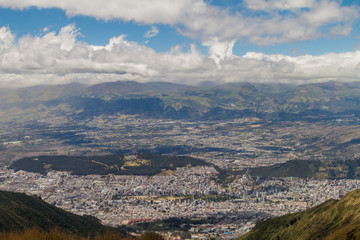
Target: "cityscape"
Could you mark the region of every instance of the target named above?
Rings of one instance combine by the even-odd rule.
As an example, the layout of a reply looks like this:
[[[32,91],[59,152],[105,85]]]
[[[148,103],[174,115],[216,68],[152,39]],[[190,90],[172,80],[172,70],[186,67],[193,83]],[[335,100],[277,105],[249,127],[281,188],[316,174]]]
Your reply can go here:
[[[36,173],[21,171],[16,172],[3,168],[0,173],[0,190],[25,192],[30,195],[37,195],[47,202],[68,211],[82,215],[92,215],[98,218],[105,224],[114,226],[129,225],[146,222],[154,222],[171,218],[207,219],[214,218],[213,222],[194,225],[189,231],[195,240],[199,237],[231,239],[241,235],[252,229],[257,221],[272,217],[305,210],[322,203],[329,199],[339,199],[347,193],[360,187],[360,180],[343,179],[339,180],[325,180],[290,178],[265,178],[253,177],[247,174],[238,177],[228,186],[224,187],[214,181],[214,177],[217,173],[213,167],[190,167],[186,168],[179,168],[175,171],[166,175],[148,176],[91,175],[87,176],[74,176],[68,172],[50,171],[46,176]],[[162,232],[163,235],[170,237],[172,232]]]
[[[235,1],[213,0],[93,0],[89,1],[17,0],[0,0],[0,240],[49,240],[261,240],[360,239],[360,20],[360,2],[355,0],[243,0]]]

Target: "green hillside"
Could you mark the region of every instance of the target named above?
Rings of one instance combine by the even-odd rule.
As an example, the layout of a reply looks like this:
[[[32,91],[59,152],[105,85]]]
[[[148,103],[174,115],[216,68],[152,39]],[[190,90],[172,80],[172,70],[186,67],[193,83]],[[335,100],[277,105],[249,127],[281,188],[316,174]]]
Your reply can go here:
[[[65,211],[49,204],[48,204],[35,196],[29,196],[25,194],[5,191],[0,191],[0,232],[17,232],[25,230],[35,228],[42,231],[49,231],[55,228],[65,232],[86,237],[101,234],[108,232],[117,232],[117,230],[102,225],[97,219],[93,217],[79,216]]]
[[[360,179],[360,162],[359,158],[354,160],[344,160],[334,161],[328,160],[324,161],[306,160],[295,160],[289,161],[285,163],[277,164],[271,166],[254,168],[249,170],[250,174],[255,176],[272,177],[294,177],[307,178],[330,179]]]
[[[147,175],[149,176],[158,174],[165,170],[174,170],[178,167],[195,166],[208,166],[210,164],[201,159],[197,159],[185,156],[175,156],[152,154],[141,154],[129,156],[119,155],[98,156],[88,157],[78,156],[80,157],[64,156],[45,156],[24,158],[14,162],[9,168],[17,170],[22,170],[44,174],[51,170],[62,171],[69,171],[76,175],[85,175],[94,174],[105,175],[109,174],[126,175]]]
[[[320,205],[303,212],[292,214],[290,214],[258,222],[253,230],[247,234],[239,238],[238,240],[265,240],[269,239],[286,240],[297,239],[295,240],[328,239],[336,240],[349,239],[360,239],[360,190],[356,190],[348,194],[338,201],[334,200],[330,200]]]

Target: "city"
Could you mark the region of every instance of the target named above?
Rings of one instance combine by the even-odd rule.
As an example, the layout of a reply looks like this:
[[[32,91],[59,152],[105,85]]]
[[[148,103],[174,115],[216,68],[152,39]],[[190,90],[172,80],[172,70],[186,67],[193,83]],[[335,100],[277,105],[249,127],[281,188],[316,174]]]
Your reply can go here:
[[[124,176],[114,175],[102,176],[98,175],[78,176],[72,175],[68,172],[62,172],[50,171],[46,176],[36,173],[21,171],[16,172],[3,167],[0,172],[0,190],[25,192],[30,195],[37,195],[47,202],[68,211],[82,215],[91,215],[97,217],[105,224],[114,226],[129,225],[144,222],[154,222],[171,218],[206,219],[214,218],[213,222],[193,226],[189,231],[194,238],[200,237],[235,238],[251,230],[257,221],[294,212],[302,211],[319,204],[329,199],[339,199],[347,193],[360,187],[360,180],[343,179],[339,180],[325,180],[290,178],[265,178],[253,177],[246,174],[237,177],[232,183],[225,187],[215,182],[214,177],[217,173],[213,167],[187,167],[165,174],[150,177],[146,176]],[[172,232],[161,232],[166,236],[170,236]]]
[[[103,240],[167,240],[184,239],[211,240],[224,239],[247,240],[279,239],[285,240],[332,239],[340,240],[360,239],[360,31],[360,3],[355,0],[243,0],[235,1],[213,0],[93,0],[89,1],[17,0],[0,0],[0,239]]]

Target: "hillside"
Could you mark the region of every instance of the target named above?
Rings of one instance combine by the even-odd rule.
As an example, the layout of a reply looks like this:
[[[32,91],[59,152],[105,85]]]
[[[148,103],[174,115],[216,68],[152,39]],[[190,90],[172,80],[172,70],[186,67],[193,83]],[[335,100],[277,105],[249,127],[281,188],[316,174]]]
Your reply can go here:
[[[48,204],[35,196],[29,196],[25,194],[5,191],[0,191],[0,232],[11,232],[9,231],[17,232],[32,228],[35,228],[42,231],[48,231],[55,228],[65,232],[86,237],[101,234],[108,232],[116,232],[116,230],[102,225],[96,218],[92,217],[79,216],[68,212]]]
[[[354,160],[338,161],[332,161],[328,160],[324,161],[306,160],[295,160],[289,161],[285,163],[277,164],[271,166],[254,168],[248,170],[250,174],[255,176],[270,177],[294,177],[307,178],[330,179],[360,179],[360,162],[359,158]]]
[[[105,175],[109,174],[128,175],[146,175],[150,176],[160,173],[164,170],[174,170],[178,167],[195,166],[206,166],[211,165],[203,160],[193,158],[184,156],[172,156],[153,154],[131,155],[133,156],[115,155],[86,157],[52,156],[45,156],[25,158],[18,160],[12,164],[9,168],[17,170],[22,170],[44,174],[51,170],[62,171],[69,171],[76,175],[83,175],[96,174]]]
[[[359,93],[360,83],[349,83],[331,82],[315,84],[308,84],[296,86],[283,84],[253,84],[245,82],[224,84],[220,85],[212,84],[197,87],[171,83],[156,82],[142,83],[128,81],[104,83],[91,86],[77,84],[46,86],[37,86],[5,91],[0,97],[0,116],[3,121],[27,121],[52,116],[66,116],[76,119],[87,119],[95,116],[120,114],[137,115],[154,118],[204,120],[216,120],[249,117],[255,117],[267,120],[318,119],[337,118],[343,116],[360,116],[360,97]]]
[[[109,174],[124,175],[145,175],[150,176],[158,174],[165,170],[174,170],[178,167],[195,166],[211,166],[212,164],[208,163],[203,160],[185,156],[176,156],[144,153],[142,154],[127,156],[119,154],[115,155],[97,156],[88,157],[84,156],[48,156],[30,157],[19,159],[8,167],[17,171],[21,170],[45,174],[51,170],[62,171],[69,171],[76,175],[83,175],[96,174],[105,175]],[[293,160],[283,163],[264,167],[250,168],[246,170],[235,172],[224,170],[216,167],[217,171],[227,176],[243,174],[247,171],[253,176],[268,177],[293,177],[306,178],[329,179],[360,179],[360,158],[353,160],[326,160],[322,161],[318,160]]]
[[[299,240],[306,239],[332,239],[336,240],[347,239],[360,239],[360,189],[347,194],[340,200],[329,200],[320,205],[303,212],[281,216],[264,221],[258,222],[254,229],[247,234],[237,239],[239,240],[280,239],[295,239]]]

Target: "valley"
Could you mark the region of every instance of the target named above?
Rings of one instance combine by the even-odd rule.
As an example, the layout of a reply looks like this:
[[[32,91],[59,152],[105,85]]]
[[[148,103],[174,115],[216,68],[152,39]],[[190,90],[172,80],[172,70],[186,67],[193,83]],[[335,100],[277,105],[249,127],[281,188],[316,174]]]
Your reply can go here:
[[[207,89],[201,89],[191,86],[156,83],[115,82],[92,86],[77,85],[43,86],[13,90],[11,97],[2,94],[0,136],[0,189],[36,194],[49,203],[77,214],[95,216],[105,224],[138,234],[152,226],[164,234],[174,234],[231,239],[250,231],[257,221],[305,210],[322,203],[330,198],[337,199],[360,186],[359,160],[360,130],[356,90],[358,85],[332,82],[299,86],[284,86],[280,89],[273,89],[271,85],[254,85],[247,83],[225,85]]]

